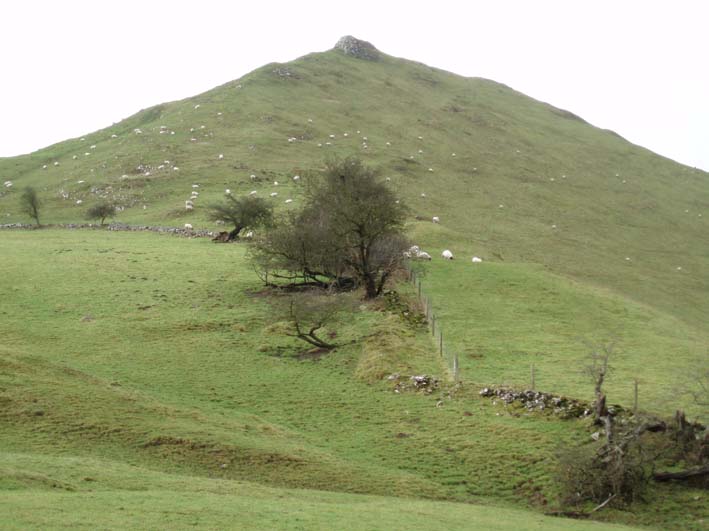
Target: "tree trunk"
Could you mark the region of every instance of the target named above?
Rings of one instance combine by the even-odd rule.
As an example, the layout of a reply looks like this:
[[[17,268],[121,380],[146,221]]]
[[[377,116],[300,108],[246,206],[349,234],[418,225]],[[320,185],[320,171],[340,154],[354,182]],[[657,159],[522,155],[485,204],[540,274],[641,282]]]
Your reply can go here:
[[[238,238],[239,233],[241,232],[242,228],[241,226],[237,226],[231,231],[229,233],[228,241],[233,241]]]

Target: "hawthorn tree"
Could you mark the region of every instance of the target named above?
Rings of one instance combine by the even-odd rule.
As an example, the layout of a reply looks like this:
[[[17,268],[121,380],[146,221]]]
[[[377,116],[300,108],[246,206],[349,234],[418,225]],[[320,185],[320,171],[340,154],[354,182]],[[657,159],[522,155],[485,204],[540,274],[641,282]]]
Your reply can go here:
[[[88,209],[85,217],[89,220],[100,220],[100,224],[103,225],[107,217],[114,217],[116,213],[116,208],[114,204],[104,202],[93,206]]]
[[[314,178],[306,191],[303,211],[283,217],[276,229],[268,232],[259,242],[254,253],[254,261],[266,279],[270,277],[290,279],[294,283],[350,288],[360,286],[364,288],[366,298],[375,298],[381,294],[388,279],[402,264],[404,251],[409,245],[403,233],[406,210],[393,193],[378,177],[377,172],[366,166],[356,157],[328,161],[323,172]]]
[[[214,204],[210,206],[209,219],[213,221],[222,221],[235,227],[229,232],[229,241],[236,239],[241,231],[248,228],[252,229],[261,226],[268,226],[272,223],[273,215],[273,207],[264,199],[252,196],[238,197],[227,195],[225,202],[218,204]]]
[[[40,224],[39,213],[41,206],[41,202],[36,191],[33,187],[28,186],[24,190],[20,198],[21,210],[34,220],[39,227]]]

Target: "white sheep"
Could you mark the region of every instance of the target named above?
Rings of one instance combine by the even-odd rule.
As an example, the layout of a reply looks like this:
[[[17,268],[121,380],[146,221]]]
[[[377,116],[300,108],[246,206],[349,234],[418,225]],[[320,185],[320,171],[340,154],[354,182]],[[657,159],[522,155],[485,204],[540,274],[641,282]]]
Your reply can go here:
[[[189,230],[193,230],[193,228],[192,224],[188,223],[185,223],[184,225],[184,229]]]
[[[482,259],[480,257],[474,256],[472,258],[472,263],[481,263],[482,261]]]
[[[81,205],[83,202],[83,200],[79,199],[76,201],[76,205]]]
[[[300,180],[300,176],[299,175],[295,175],[293,178],[294,181],[298,181]]]
[[[227,188],[226,190],[225,188],[225,193],[226,195],[230,195],[231,194],[231,190]]]
[[[278,181],[274,181],[273,184],[274,186],[278,186],[279,185]]]
[[[224,156],[223,154],[219,154],[218,157],[219,160],[223,160]]]
[[[245,235],[246,238],[253,238],[254,234],[254,232],[252,231],[248,231]]]
[[[12,187],[13,185],[12,181],[8,181],[10,180],[6,181],[5,180],[4,185],[7,189],[8,188]]]
[[[285,202],[287,204],[289,204],[293,202],[293,200],[291,199],[286,199]]]
[[[418,259],[427,260],[429,261],[433,259],[432,258],[430,254],[424,251],[420,251],[416,256]]]
[[[78,158],[78,156],[77,155],[73,155],[72,158],[73,160],[77,160]]]
[[[437,224],[440,223],[440,218],[437,216],[433,216],[432,218],[432,222]]]
[[[194,189],[199,188],[199,184],[192,184],[192,188]]]
[[[254,190],[250,192],[249,191],[249,196],[253,196],[257,194],[257,192],[258,191]]]
[[[446,259],[447,260],[453,260],[453,254],[450,250],[446,249],[441,254],[442,258]]]
[[[194,107],[194,109],[196,109],[200,108],[200,104],[196,104]]]
[[[55,161],[54,164],[54,166],[59,166],[59,162]]]
[[[112,134],[111,137],[112,138],[117,138],[117,135],[116,134]]]
[[[42,166],[42,169],[47,169],[47,165],[46,164]]]
[[[276,192],[272,192],[271,194],[270,192],[270,197],[275,197],[279,194]]]
[[[257,175],[252,174],[251,173],[250,178],[253,182],[254,179],[255,181],[257,177],[255,176]]]
[[[174,171],[179,171],[179,167],[176,166],[174,167],[173,168]]]

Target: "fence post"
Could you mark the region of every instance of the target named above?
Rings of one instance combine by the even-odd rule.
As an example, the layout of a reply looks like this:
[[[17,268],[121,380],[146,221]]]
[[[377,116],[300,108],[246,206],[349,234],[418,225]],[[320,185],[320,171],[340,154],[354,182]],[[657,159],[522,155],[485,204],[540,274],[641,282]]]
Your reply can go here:
[[[433,315],[431,315],[431,330],[432,336],[436,337],[435,336],[435,316]]]
[[[633,414],[636,415],[638,410],[638,380],[634,378],[634,399]]]

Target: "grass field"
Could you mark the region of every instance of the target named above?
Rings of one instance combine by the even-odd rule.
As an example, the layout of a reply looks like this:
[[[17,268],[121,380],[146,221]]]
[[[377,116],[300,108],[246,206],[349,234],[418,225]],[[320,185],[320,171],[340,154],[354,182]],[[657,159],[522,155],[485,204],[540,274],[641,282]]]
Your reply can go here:
[[[411,210],[406,232],[435,259],[425,266],[424,291],[431,298],[449,349],[460,355],[463,384],[454,388],[426,327],[416,327],[383,310],[383,303],[367,304],[335,324],[339,340],[353,342],[322,358],[307,353],[283,328],[246,257],[246,245],[214,245],[203,239],[182,239],[146,233],[53,230],[0,231],[0,504],[5,515],[0,527],[155,527],[167,517],[169,526],[319,528],[405,529],[430,528],[603,529],[602,523],[546,519],[540,513],[555,507],[559,488],[552,477],[559,448],[589,442],[588,423],[513,412],[478,397],[480,387],[492,384],[528,385],[531,364],[535,364],[536,388],[588,399],[591,387],[579,373],[586,341],[618,340],[607,385],[610,401],[631,406],[634,379],[639,381],[640,408],[665,414],[681,407],[702,420],[709,416],[688,397],[689,378],[707,365],[709,298],[709,174],[665,159],[564,111],[489,80],[465,78],[417,63],[384,55],[380,62],[366,62],[331,51],[264,67],[194,98],[158,105],[111,126],[21,157],[0,160],[0,204],[0,223],[29,222],[18,206],[23,186],[36,186],[43,202],[42,223],[80,222],[89,206],[106,199],[120,205],[119,222],[217,229],[207,218],[208,206],[226,192],[266,196],[280,213],[298,207],[309,178],[329,156],[356,155],[377,169]],[[603,509],[598,519],[661,529],[704,529],[708,518],[705,492],[662,485],[633,510]],[[386,374],[436,374],[444,384],[434,394],[394,393]],[[437,258],[446,247],[457,257],[450,263]],[[413,300],[414,288],[403,284],[398,289]],[[194,211],[184,208],[194,191]]]
[[[400,522],[400,528],[439,522],[438,528],[458,528],[465,522],[496,520],[501,529],[523,522],[545,528],[583,529],[590,524],[552,520],[508,508],[542,509],[555,506],[557,489],[551,476],[559,446],[589,440],[585,423],[529,415],[515,416],[477,396],[478,386],[468,383],[450,397],[445,388],[430,395],[393,392],[390,384],[357,378],[367,350],[360,341],[319,359],[298,359],[303,347],[282,336],[256,276],[244,259],[245,245],[213,245],[207,240],[191,240],[141,233],[45,230],[0,233],[4,274],[0,286],[9,296],[0,313],[0,403],[3,503],[12,508],[12,526],[70,527],[83,515],[96,515],[98,525],[152,526],[167,511],[177,527],[193,524],[219,527],[241,508],[251,507],[255,528],[272,522],[278,527],[327,528],[331,522],[350,521],[356,513],[362,528],[391,528],[387,522]],[[427,332],[396,321],[370,306],[337,325],[343,339],[396,333],[398,341],[385,341],[375,360],[382,372],[445,374]],[[599,516],[621,522],[669,528],[700,529],[706,506],[698,491],[660,487],[651,504],[628,511],[613,510]],[[215,509],[230,495],[229,509]],[[445,500],[459,503],[442,505],[423,500]],[[473,506],[469,503],[501,506],[505,509]],[[401,357],[401,341],[411,355]],[[386,518],[379,514],[384,506],[391,508]]]

